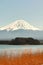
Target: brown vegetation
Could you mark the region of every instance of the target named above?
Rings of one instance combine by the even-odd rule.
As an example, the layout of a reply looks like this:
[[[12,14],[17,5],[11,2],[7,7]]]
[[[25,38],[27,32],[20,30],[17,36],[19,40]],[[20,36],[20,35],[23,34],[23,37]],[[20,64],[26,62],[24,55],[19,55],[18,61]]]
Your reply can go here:
[[[6,54],[2,55],[4,56],[0,55],[0,65],[43,65],[43,53],[38,53],[34,54],[30,53],[32,54],[24,53],[20,56],[19,55],[15,57],[16,56],[9,56],[9,58]]]

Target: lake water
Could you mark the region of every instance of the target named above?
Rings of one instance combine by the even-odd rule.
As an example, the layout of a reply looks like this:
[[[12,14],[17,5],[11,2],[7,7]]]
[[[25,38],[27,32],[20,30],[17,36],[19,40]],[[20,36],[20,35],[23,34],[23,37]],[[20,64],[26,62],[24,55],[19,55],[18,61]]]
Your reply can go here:
[[[43,49],[43,45],[0,45],[0,52],[4,52],[5,51],[8,53],[12,52],[13,54],[15,50],[16,55],[19,51],[20,53],[24,52],[25,49],[29,49],[28,50],[32,49],[32,52],[36,52],[36,50],[40,49],[42,53]],[[4,53],[2,53],[2,54],[3,54]]]
[[[0,49],[12,48],[35,48],[33,49],[38,48],[42,48],[43,50],[43,45],[0,45]]]

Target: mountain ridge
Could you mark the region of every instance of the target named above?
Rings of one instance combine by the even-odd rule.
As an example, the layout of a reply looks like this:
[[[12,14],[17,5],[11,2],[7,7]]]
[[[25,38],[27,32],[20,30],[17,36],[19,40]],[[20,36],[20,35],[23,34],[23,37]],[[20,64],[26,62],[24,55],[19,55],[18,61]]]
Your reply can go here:
[[[0,31],[0,40],[9,40],[14,39],[18,37],[22,37],[27,38],[32,37],[30,38],[39,39],[37,40],[41,39],[39,40],[43,39],[43,31],[34,30],[36,31],[32,30],[25,30],[22,29],[18,30],[11,31],[10,29],[10,31],[4,30]]]

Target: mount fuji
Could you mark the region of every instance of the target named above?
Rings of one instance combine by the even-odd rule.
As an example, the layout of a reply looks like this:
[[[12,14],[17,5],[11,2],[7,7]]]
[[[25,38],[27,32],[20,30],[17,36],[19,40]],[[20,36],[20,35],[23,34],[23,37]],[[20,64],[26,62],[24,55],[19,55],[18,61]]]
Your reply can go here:
[[[14,22],[10,24],[0,28],[0,40],[9,40],[13,39],[17,37],[31,37],[37,39],[43,39],[43,30],[41,30],[38,28],[31,25],[27,22],[23,20],[18,20],[14,21]]]
[[[0,30],[9,30],[7,31],[12,30],[16,30],[20,29],[29,30],[39,30],[39,28],[37,28],[31,25],[27,22],[23,20],[18,20],[6,26],[0,28]]]

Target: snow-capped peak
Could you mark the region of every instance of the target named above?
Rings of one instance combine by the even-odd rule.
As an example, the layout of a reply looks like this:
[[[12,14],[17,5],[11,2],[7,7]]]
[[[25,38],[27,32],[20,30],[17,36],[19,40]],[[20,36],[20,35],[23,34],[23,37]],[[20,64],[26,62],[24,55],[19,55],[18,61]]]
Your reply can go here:
[[[12,23],[6,26],[0,28],[0,30],[15,30],[19,29],[30,30],[39,30],[39,28],[37,28],[31,25],[27,22],[23,20],[17,20]]]

